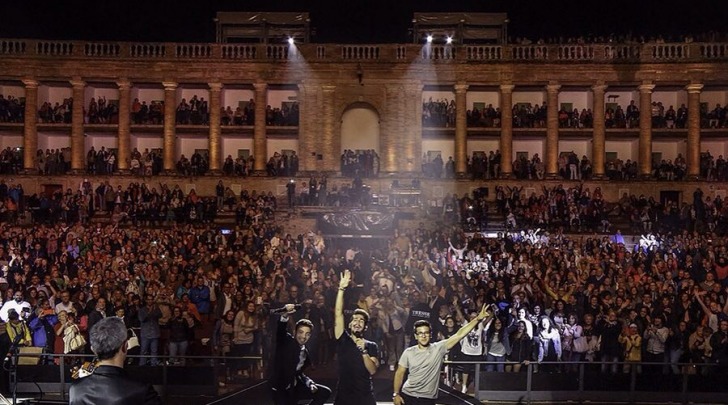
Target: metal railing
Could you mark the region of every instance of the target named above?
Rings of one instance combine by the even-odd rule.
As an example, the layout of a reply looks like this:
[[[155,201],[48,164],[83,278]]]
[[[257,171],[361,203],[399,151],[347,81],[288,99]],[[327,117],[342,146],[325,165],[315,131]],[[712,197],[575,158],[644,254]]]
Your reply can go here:
[[[79,364],[93,360],[95,356],[86,354],[19,353],[16,358],[38,358],[39,365],[17,365],[17,390],[25,396],[38,391],[44,395],[49,394],[58,396],[63,400],[67,400],[71,382],[71,370],[76,366],[65,363],[70,362]],[[222,372],[222,368],[230,366],[231,362],[242,361],[254,361],[259,362],[259,370],[263,356],[177,356],[159,355],[155,356],[147,355],[127,355],[127,369],[161,371],[161,377],[152,382],[155,387],[162,397],[165,403],[169,403],[170,386],[175,386],[175,393],[180,392],[177,384],[170,380],[171,369],[177,370],[195,366],[208,367],[214,367]],[[57,368],[54,381],[38,381],[37,377],[28,382],[22,378],[28,375],[34,376],[33,371],[42,367]],[[194,390],[198,387],[208,385],[210,390],[214,389],[216,394],[218,387],[217,375],[212,374],[212,384],[204,384],[203,380],[197,385],[186,384],[190,390]],[[156,366],[137,366],[141,358],[160,361]],[[185,359],[185,365],[176,365],[168,363],[170,359]],[[8,373],[9,380],[9,389],[12,393],[14,386],[11,373]],[[42,365],[41,360],[50,363]],[[198,394],[191,391],[190,396]]]
[[[547,401],[551,402],[574,401],[603,401],[617,403],[654,402],[658,403],[677,402],[685,404],[692,402],[724,403],[728,397],[728,386],[725,382],[728,375],[728,368],[721,369],[714,363],[596,362],[533,362],[521,364],[520,372],[483,371],[481,366],[512,366],[520,363],[500,362],[473,362],[447,361],[446,366],[461,364],[475,365],[474,396],[479,400],[501,401],[527,403]],[[679,374],[669,373],[672,367],[678,367]]]

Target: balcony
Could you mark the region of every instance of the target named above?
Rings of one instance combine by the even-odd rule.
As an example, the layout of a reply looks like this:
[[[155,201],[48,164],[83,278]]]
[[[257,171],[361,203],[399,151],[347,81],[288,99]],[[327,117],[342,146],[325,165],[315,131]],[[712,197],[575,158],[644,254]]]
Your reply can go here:
[[[605,43],[595,44],[463,45],[378,44],[358,45],[336,44],[301,44],[294,47],[287,44],[230,44],[208,43],[146,43],[62,41],[22,39],[0,39],[0,55],[9,57],[113,59],[170,61],[183,60],[278,62],[301,60],[323,62],[361,61],[390,63],[439,62],[487,62],[603,63],[715,62],[728,59],[728,43],[633,43],[627,44]]]

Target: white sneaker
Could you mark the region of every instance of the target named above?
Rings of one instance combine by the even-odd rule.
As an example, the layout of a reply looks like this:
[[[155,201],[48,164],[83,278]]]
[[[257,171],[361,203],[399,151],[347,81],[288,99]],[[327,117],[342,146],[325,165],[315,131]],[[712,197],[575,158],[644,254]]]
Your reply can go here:
[[[468,389],[467,385],[463,385],[461,388],[461,392],[464,394],[467,394],[467,387]]]
[[[389,368],[389,370],[393,372],[394,370],[395,372],[395,367],[394,365],[390,365]]]

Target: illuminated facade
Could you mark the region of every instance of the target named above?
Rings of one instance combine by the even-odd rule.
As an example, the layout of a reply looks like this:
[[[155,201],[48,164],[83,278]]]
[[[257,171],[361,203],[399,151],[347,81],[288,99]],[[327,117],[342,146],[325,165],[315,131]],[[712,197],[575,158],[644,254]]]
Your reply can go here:
[[[26,99],[24,123],[0,123],[1,147],[22,148],[26,173],[35,173],[37,149],[70,148],[72,171],[83,173],[86,152],[91,146],[117,150],[119,172],[127,174],[132,150],[162,149],[164,170],[172,172],[181,153],[189,156],[196,150],[208,150],[211,172],[219,173],[226,156],[254,155],[256,171],[264,171],[267,158],[277,151],[297,151],[301,173],[338,172],[343,149],[375,149],[380,157],[381,173],[409,177],[420,176],[423,159],[436,154],[455,159],[457,176],[465,177],[467,157],[474,152],[500,150],[502,178],[513,177],[513,159],[538,153],[544,161],[546,179],[557,177],[559,154],[566,151],[591,159],[595,179],[603,179],[608,159],[637,160],[641,177],[648,177],[655,159],[686,158],[688,178],[697,179],[700,173],[700,152],[710,151],[713,156],[728,155],[726,128],[701,128],[701,111],[728,102],[728,43],[583,44],[557,45],[475,45],[217,44],[72,42],[0,39],[0,94]],[[683,103],[689,112],[684,128],[654,128],[650,114],[641,114],[638,124],[631,128],[607,128],[604,110],[617,105],[625,109],[632,99],[642,112],[650,112],[653,102],[678,109]],[[209,100],[209,123],[176,125],[175,115],[178,104],[195,96]],[[455,114],[453,125],[423,126],[423,100],[454,100]],[[543,126],[513,128],[512,105],[525,104],[549,106]],[[37,113],[45,102],[54,104],[70,97],[74,100],[70,123],[42,123]],[[296,102],[301,115],[297,126],[266,126],[266,106],[279,107]],[[118,105],[118,120],[102,123],[88,123],[84,109],[99,96]],[[593,128],[560,127],[558,111],[571,108],[593,111]],[[501,109],[500,126],[468,126],[468,111],[491,104]],[[131,115],[135,100],[149,104],[164,101],[163,120],[136,124]],[[221,110],[249,105],[254,101],[254,125],[221,125]]]

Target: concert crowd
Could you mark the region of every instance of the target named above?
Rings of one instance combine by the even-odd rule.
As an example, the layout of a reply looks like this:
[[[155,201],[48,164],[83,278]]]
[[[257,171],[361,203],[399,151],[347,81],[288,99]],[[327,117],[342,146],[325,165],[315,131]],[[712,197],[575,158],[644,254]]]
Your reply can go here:
[[[631,363],[643,361],[666,362],[665,366],[642,366],[638,372],[672,374],[725,372],[728,359],[728,254],[724,230],[716,225],[719,215],[708,216],[706,206],[716,213],[724,209],[697,191],[691,204],[685,204],[686,226],[639,228],[635,238],[608,227],[609,234],[566,234],[564,225],[515,221],[513,228],[493,238],[468,227],[461,203],[455,203],[453,216],[444,211],[434,226],[400,227],[381,245],[348,244],[327,238],[315,230],[294,236],[286,229],[273,196],[249,190],[220,199],[183,192],[177,187],[132,184],[126,189],[104,185],[102,199],[91,183],[59,195],[59,201],[75,201],[81,214],[38,218],[32,224],[16,225],[17,217],[27,214],[33,197],[20,197],[3,183],[0,188],[4,201],[16,204],[12,217],[4,203],[0,239],[1,288],[4,300],[0,317],[5,324],[2,344],[40,347],[47,353],[91,353],[77,341],[101,318],[120,315],[139,340],[139,352],[151,355],[138,363],[184,365],[185,354],[213,354],[235,356],[262,356],[262,361],[242,360],[225,362],[223,377],[226,381],[262,376],[270,358],[275,323],[270,311],[290,302],[303,305],[290,322],[305,318],[314,322],[314,334],[307,344],[315,367],[333,362],[333,306],[342,271],[350,269],[354,280],[345,295],[345,312],[349,315],[358,307],[370,313],[366,337],[380,345],[381,369],[394,369],[403,349],[412,343],[412,325],[425,318],[433,324],[433,340],[447,338],[488,302],[498,307],[498,317],[474,330],[450,355],[450,359],[490,360],[486,370],[518,372],[525,363],[562,359],[563,366],[543,365],[542,371],[569,371],[568,361],[591,360],[606,373],[629,372]],[[523,200],[536,199],[547,214],[580,202],[575,190],[544,190],[544,200],[509,190],[497,198],[497,211],[503,216]],[[144,209],[154,204],[186,206],[185,222],[124,222],[120,214],[129,204]],[[242,219],[228,229],[216,228],[205,215],[236,210]],[[466,392],[468,367],[452,367],[450,382]],[[83,213],[93,210],[110,212],[113,223],[92,222]],[[548,200],[565,199],[551,210]],[[717,367],[700,367],[700,363],[714,363]],[[639,204],[638,196],[624,201]],[[605,201],[617,209],[623,204]]]

